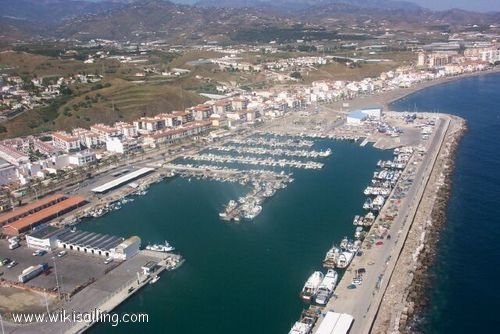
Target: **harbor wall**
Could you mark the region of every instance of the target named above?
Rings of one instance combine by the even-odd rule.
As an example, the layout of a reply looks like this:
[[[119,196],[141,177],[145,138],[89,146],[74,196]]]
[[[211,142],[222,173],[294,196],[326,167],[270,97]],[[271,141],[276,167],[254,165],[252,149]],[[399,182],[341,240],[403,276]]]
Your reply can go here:
[[[454,116],[450,116],[451,120],[450,127],[440,151],[430,178],[426,188],[402,251],[388,285],[372,326],[371,333],[412,333],[418,325],[418,312],[428,305],[425,291],[430,288],[429,268],[434,262],[440,232],[446,221],[445,212],[451,188],[451,176],[453,172],[455,154],[460,141],[466,130],[465,120]]]

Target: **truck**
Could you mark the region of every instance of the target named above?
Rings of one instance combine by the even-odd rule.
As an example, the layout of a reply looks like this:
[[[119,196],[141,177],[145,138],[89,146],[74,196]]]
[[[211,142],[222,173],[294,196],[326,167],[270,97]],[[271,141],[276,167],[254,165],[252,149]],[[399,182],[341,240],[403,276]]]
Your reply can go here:
[[[23,270],[21,274],[18,277],[18,281],[21,283],[25,283],[30,280],[34,278],[40,274],[48,269],[49,267],[47,263],[43,263],[35,266],[31,266]]]

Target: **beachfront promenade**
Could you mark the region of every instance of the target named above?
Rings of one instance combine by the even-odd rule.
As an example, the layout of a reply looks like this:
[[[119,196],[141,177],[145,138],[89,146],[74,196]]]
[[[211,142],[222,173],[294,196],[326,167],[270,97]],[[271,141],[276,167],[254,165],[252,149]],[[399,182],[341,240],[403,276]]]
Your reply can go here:
[[[351,314],[355,320],[351,329],[351,333],[370,333],[378,311],[398,259],[402,251],[407,236],[418,208],[444,140],[450,124],[450,118],[442,114],[440,118],[432,137],[427,146],[427,152],[424,157],[419,163],[413,179],[413,183],[404,199],[399,203],[398,215],[393,222],[389,234],[393,235],[391,239],[385,239],[383,245],[374,245],[371,249],[363,248],[364,256],[356,257],[335,290],[335,297],[328,304],[324,311],[331,310],[337,312]],[[359,268],[365,268],[366,272],[363,276],[363,282],[354,289],[348,289],[354,276],[354,271]],[[414,166],[415,155],[405,170],[405,175]],[[322,320],[321,316],[316,325],[315,330],[317,329]],[[387,206],[381,212],[380,217],[384,216]]]

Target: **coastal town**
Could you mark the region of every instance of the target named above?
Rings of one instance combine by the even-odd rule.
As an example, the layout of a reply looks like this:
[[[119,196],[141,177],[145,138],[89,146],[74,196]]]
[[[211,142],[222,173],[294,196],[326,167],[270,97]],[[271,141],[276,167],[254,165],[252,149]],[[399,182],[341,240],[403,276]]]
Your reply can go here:
[[[240,186],[211,212],[221,226],[237,230],[259,225],[259,219],[272,209],[273,200],[294,187],[296,179],[320,173],[336,164],[337,142],[391,153],[391,158],[378,160],[361,194],[364,198],[350,220],[336,222],[349,227],[349,235],[331,240],[331,244],[310,268],[300,291],[291,291],[302,304],[289,329],[289,334],[332,333],[399,333],[409,329],[419,306],[417,287],[429,251],[425,244],[434,238],[448,190],[455,150],[467,127],[464,119],[434,110],[393,110],[391,104],[427,87],[466,77],[498,72],[500,48],[494,26],[488,27],[492,34],[471,33],[472,25],[459,34],[446,34],[446,41],[434,36],[410,35],[401,40],[389,29],[375,39],[358,39],[357,25],[349,27],[355,39],[339,42],[329,49],[327,40],[315,41],[297,39],[287,44],[271,39],[267,42],[232,44],[209,41],[195,45],[176,45],[157,38],[139,42],[95,38],[85,41],[60,39],[64,47],[49,61],[64,63],[64,75],[48,61],[29,74],[21,61],[12,66],[18,57],[31,57],[31,53],[19,50],[30,43],[15,42],[15,48],[0,51],[0,284],[0,304],[2,333],[81,333],[106,320],[106,315],[141,291],[157,288],[161,276],[175,277],[190,260],[168,235],[155,235],[155,240],[138,235],[98,233],[84,226],[147,198],[156,186],[181,179],[195,187],[198,181]],[[14,318],[20,313],[57,314],[65,309],[80,314],[100,310],[99,317],[84,321],[33,322]],[[155,108],[147,108],[136,102],[137,95],[160,100]],[[42,118],[25,125],[24,119],[37,112]],[[417,37],[430,43],[413,43]],[[362,70],[377,66],[372,74]],[[98,118],[108,112],[113,118]],[[170,84],[169,91],[157,88]]]

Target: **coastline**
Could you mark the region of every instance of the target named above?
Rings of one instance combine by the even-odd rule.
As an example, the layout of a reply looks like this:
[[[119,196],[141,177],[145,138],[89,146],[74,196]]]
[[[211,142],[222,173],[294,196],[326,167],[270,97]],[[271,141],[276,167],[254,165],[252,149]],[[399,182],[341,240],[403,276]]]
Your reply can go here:
[[[418,84],[414,87],[406,89],[402,94],[386,101],[383,107],[390,107],[390,105],[408,96],[423,90],[429,88],[443,84],[460,80],[471,77],[475,77],[485,75],[500,73],[500,66],[488,70],[476,72],[460,74],[461,75],[452,76],[430,81],[425,82]]]
[[[344,102],[349,104],[348,110],[358,108],[365,107],[371,105],[381,105],[386,111],[391,110],[390,105],[408,96],[428,88],[455,81],[471,77],[500,73],[500,66],[498,66],[488,70],[469,73],[459,74],[460,75],[446,77],[435,80],[427,81],[419,83],[409,88],[400,88],[393,90],[366,96],[360,96],[350,100],[342,101],[329,104],[329,107],[337,108],[343,110],[344,110],[343,106]]]

